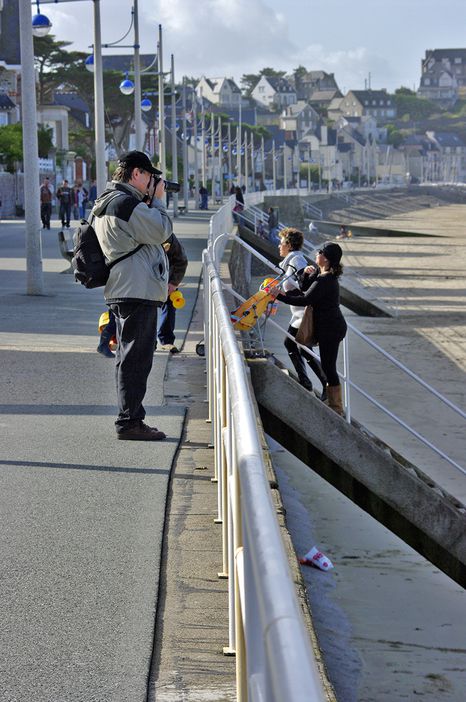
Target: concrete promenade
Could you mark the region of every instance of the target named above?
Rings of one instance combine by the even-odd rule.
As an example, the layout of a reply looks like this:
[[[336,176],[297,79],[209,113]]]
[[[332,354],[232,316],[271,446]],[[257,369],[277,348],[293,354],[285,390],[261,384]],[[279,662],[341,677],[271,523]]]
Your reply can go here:
[[[344,252],[344,283],[368,298],[377,302],[390,313],[391,317],[361,317],[348,310],[344,311],[347,320],[466,413],[466,231],[464,226],[466,205],[449,205],[420,211],[364,224],[429,234],[429,236],[398,237],[374,236],[354,237],[340,242]],[[350,332],[350,376],[360,387],[393,410],[401,418],[466,469],[466,421],[447,407]],[[466,476],[443,460],[400,427],[356,392],[351,392],[352,413],[362,424],[429,475],[447,491],[466,505]],[[268,326],[266,333],[266,346],[290,368],[281,335]],[[280,304],[276,321],[286,328],[290,310]]]
[[[43,264],[46,295],[33,297],[25,295],[24,221],[0,223],[0,354],[1,358],[0,485],[0,701],[5,702],[63,702],[67,701],[132,702],[151,700],[234,700],[234,660],[223,657],[221,648],[228,643],[226,582],[215,577],[221,566],[220,529],[214,526],[216,491],[211,484],[213,452],[208,447],[210,432],[206,419],[204,361],[195,355],[195,345],[202,334],[202,316],[198,311],[188,332],[198,295],[202,253],[208,232],[208,213],[195,213],[176,219],[175,231],[184,243],[190,262],[183,288],[187,306],[177,313],[177,344],[185,343],[178,357],[156,352],[145,404],[149,421],[167,432],[168,440],[155,444],[116,441],[114,433],[115,401],[113,362],[96,354],[98,317],[105,308],[101,289],[89,291],[75,283],[58,251],[57,227],[43,233]]]

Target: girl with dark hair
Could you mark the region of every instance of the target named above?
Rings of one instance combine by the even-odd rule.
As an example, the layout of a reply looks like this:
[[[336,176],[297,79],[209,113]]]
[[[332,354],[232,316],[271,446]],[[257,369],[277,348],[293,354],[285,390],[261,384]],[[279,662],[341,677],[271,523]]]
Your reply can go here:
[[[319,345],[322,368],[327,378],[327,397],[326,404],[339,414],[343,414],[341,388],[336,365],[337,361],[339,346],[346,334],[347,326],[339,305],[339,285],[338,281],[343,269],[341,263],[342,251],[340,246],[333,242],[328,242],[321,247],[316,258],[317,269],[313,266],[307,266],[301,285],[302,292],[296,290],[290,291],[285,294],[278,293],[276,296],[278,300],[295,307],[305,307],[311,305],[313,309],[314,330],[315,336]]]
[[[278,235],[279,239],[278,247],[280,255],[283,259],[279,265],[284,272],[286,278],[283,287],[285,293],[299,289],[298,272],[306,268],[307,262],[301,250],[303,245],[304,239],[303,233],[297,229],[288,227],[281,230]],[[286,336],[284,344],[298,377],[299,383],[308,390],[312,390],[312,383],[308,376],[306,368],[306,362],[321,382],[323,388],[321,397],[322,401],[326,399],[326,379],[319,361],[313,356],[305,351],[301,351],[297,344],[290,338]],[[304,314],[304,307],[291,306],[292,317],[287,332],[295,338]]]

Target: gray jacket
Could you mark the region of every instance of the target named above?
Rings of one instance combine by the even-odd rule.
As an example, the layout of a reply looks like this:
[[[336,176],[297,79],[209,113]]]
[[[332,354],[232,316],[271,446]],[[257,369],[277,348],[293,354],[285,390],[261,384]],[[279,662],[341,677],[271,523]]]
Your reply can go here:
[[[108,262],[112,262],[143,244],[140,250],[112,267],[104,292],[105,299],[109,303],[130,299],[137,299],[155,303],[163,303],[167,298],[168,268],[167,256],[162,245],[172,234],[172,223],[161,200],[154,199],[151,207],[142,201],[143,196],[137,189],[126,183],[112,181],[107,186],[105,191],[96,201],[92,211],[95,217],[92,223],[103,252]]]

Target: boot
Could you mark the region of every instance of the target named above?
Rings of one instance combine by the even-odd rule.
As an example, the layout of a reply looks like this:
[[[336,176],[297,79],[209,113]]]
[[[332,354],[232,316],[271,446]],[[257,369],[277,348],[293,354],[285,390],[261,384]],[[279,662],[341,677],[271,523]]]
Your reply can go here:
[[[299,351],[294,351],[290,352],[287,352],[298,376],[298,380],[301,385],[307,390],[312,391],[312,383],[308,377],[303,359]]]
[[[107,358],[114,358],[115,354],[110,350],[109,345],[112,336],[111,331],[112,330],[108,331],[108,324],[102,331],[100,336],[100,340],[99,344],[97,348],[97,352],[98,352]]]
[[[327,385],[327,392],[328,398],[325,403],[326,404],[339,415],[342,416],[344,415],[342,401],[341,385],[333,386]]]

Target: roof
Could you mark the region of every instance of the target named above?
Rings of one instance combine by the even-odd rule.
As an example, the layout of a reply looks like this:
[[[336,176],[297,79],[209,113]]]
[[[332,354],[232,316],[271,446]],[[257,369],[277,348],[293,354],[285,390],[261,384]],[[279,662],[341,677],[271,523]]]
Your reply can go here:
[[[466,59],[466,48],[451,48],[449,49],[427,49],[425,53],[425,60],[429,58],[433,58],[436,60],[440,60],[443,58],[448,58],[461,57]]]
[[[275,91],[279,93],[295,93],[295,88],[284,78],[268,76],[261,76],[266,79]]]
[[[331,89],[327,90],[314,90],[311,94],[309,100],[311,102],[330,102],[334,99],[342,96],[341,92],[336,89]]]
[[[286,107],[286,115],[284,115],[284,118],[289,117],[293,117],[298,115],[306,109],[310,110],[315,113],[315,110],[307,102],[303,100],[299,100],[298,102],[293,104]]]
[[[363,104],[368,101],[376,100],[379,101],[393,100],[393,97],[384,90],[352,90],[351,93]]]
[[[85,115],[90,113],[90,109],[87,103],[76,93],[67,92],[62,93],[54,92],[53,104],[68,107],[70,110],[71,116],[86,127],[88,127],[88,121]]]
[[[465,145],[462,139],[456,134],[451,132],[441,133],[435,132],[435,138],[439,144],[443,147],[464,147]]]
[[[15,103],[13,103],[9,96],[3,93],[0,93],[0,110],[6,111],[15,108]]]

